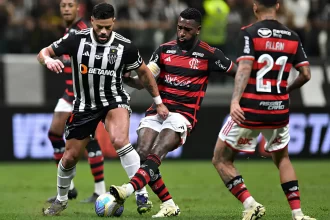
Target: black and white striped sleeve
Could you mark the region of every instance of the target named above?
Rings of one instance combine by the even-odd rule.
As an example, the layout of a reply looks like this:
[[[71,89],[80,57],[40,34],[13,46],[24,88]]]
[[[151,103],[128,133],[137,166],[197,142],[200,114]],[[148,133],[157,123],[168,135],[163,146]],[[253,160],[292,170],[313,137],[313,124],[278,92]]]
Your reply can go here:
[[[143,64],[143,60],[136,46],[132,44],[129,44],[127,49],[125,53],[124,54],[124,60],[126,67],[125,65],[127,71],[134,70],[138,68]]]

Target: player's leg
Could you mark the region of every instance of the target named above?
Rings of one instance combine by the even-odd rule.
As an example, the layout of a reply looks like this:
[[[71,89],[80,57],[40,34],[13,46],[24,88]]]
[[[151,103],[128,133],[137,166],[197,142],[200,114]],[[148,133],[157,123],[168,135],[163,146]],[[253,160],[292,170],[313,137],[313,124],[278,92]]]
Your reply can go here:
[[[219,174],[224,183],[229,190],[243,205],[245,210],[243,212],[243,220],[252,220],[257,219],[261,217],[265,214],[265,208],[261,204],[257,203],[248,190],[244,182],[243,178],[235,167],[234,162],[237,152],[241,151],[250,152],[254,152],[256,144],[256,139],[259,133],[248,129],[241,128],[229,118],[221,130],[214,151],[214,155],[212,159],[212,162]]]
[[[136,151],[137,151],[140,157],[140,165],[144,163],[146,159],[147,156],[152,148],[152,147],[161,127],[161,122],[157,120],[153,120],[153,119],[157,119],[153,116],[149,116],[142,119],[139,127],[137,131],[138,135]],[[150,211],[152,207],[152,203],[149,199],[148,194],[146,190],[135,191],[136,198],[137,208],[138,213],[142,214]],[[142,188],[145,189],[147,188]]]
[[[103,194],[106,192],[106,188],[104,178],[104,158],[99,144],[97,140],[93,137],[91,137],[91,139],[87,145],[86,148],[88,155],[88,162],[90,166],[91,172],[94,178],[94,191],[92,195],[86,199],[81,201],[83,203],[95,203],[95,202],[99,195]]]
[[[110,187],[110,191],[116,198],[123,200],[130,195],[135,191],[140,189],[147,184],[151,185],[151,186],[154,191],[164,203],[161,206],[161,210],[155,215],[152,217],[164,217],[175,216],[180,214],[180,210],[175,204],[164,183],[159,172],[158,168],[161,163],[161,158],[169,152],[173,150],[177,147],[184,142],[187,134],[187,124],[191,125],[184,117],[179,114],[175,113],[171,113],[168,117],[163,123],[161,131],[157,137],[151,150],[145,161],[141,166],[138,171],[134,176],[129,183],[119,187],[114,186]],[[163,187],[156,189],[156,182]]]
[[[132,178],[140,166],[140,158],[138,154],[131,144],[129,140],[129,118],[130,110],[128,106],[127,107],[128,109],[120,107],[109,110],[105,118],[105,128],[109,133],[112,144],[116,150],[117,153],[120,158],[121,163],[127,174],[130,180]],[[145,192],[146,192],[146,189],[140,188]]]
[[[280,182],[283,190],[287,198],[289,204],[292,211],[292,220],[313,220],[315,219],[304,215],[301,209],[300,199],[300,195],[298,182],[295,171],[289,157],[288,148],[288,144],[290,139],[289,132],[289,126],[285,126],[287,127],[271,130],[262,131],[267,143],[265,146],[266,150],[272,153],[272,158],[276,166],[279,170],[280,178]]]
[[[66,124],[65,135],[67,140],[66,142],[64,155],[63,156],[59,163],[57,175],[57,197],[50,207],[43,211],[43,215],[57,215],[67,207],[68,193],[71,181],[74,177],[77,163],[84,151],[88,142],[90,141],[90,134],[94,133],[97,125],[100,120],[100,112],[77,112],[71,114],[70,118],[67,120]]]
[[[71,104],[67,102],[63,99],[59,99],[54,111],[53,117],[50,128],[48,133],[48,137],[52,144],[54,151],[54,159],[57,167],[59,162],[63,156],[65,148],[65,142],[63,137],[64,131],[65,123],[67,119],[71,114],[72,108],[72,104]],[[77,191],[74,186],[74,185],[73,181],[70,186],[69,195],[69,199],[75,199],[77,196]],[[52,203],[56,200],[56,196],[54,196],[47,199],[47,202]]]

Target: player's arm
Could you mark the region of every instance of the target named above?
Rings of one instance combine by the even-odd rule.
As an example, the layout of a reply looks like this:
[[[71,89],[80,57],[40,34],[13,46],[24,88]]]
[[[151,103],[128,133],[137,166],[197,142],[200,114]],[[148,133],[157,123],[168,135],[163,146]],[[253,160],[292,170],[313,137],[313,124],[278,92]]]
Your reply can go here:
[[[299,75],[298,76],[287,88],[287,92],[289,93],[294,90],[299,88],[309,81],[311,78],[311,74],[308,61],[302,45],[299,40],[299,44],[295,58],[293,64],[298,71],[299,71]]]
[[[212,59],[210,63],[211,67],[210,66],[211,72],[217,72],[224,73],[229,76],[234,77],[235,77],[236,71],[237,71],[237,67],[235,63],[230,60],[230,59],[226,57],[222,51],[218,49],[216,49],[213,55]]]
[[[238,44],[237,42],[238,47],[237,52],[238,50],[238,60],[237,58],[238,68],[235,77],[235,82],[234,89],[231,102],[230,113],[231,116],[234,121],[239,124],[245,120],[244,113],[239,104],[243,93],[248,83],[251,73],[253,67],[254,55],[254,48],[252,39],[249,34],[246,30],[241,30],[238,39]]]
[[[157,112],[163,119],[167,118],[168,114],[168,110],[167,108],[163,103],[154,77],[151,71],[143,61],[143,60],[138,51],[136,47],[130,44],[130,48],[129,48],[125,58],[127,58],[126,65],[127,63],[126,70],[128,71],[132,70],[136,70],[140,82],[143,86],[150,94],[152,96],[155,103],[157,107]]]
[[[159,47],[153,54],[150,59],[149,63],[147,66],[156,80],[160,73],[160,66],[159,68],[160,63],[159,58],[160,57],[159,55],[161,48]],[[129,73],[125,76],[123,78],[124,83],[133,88],[135,88],[139,90],[143,89],[144,87],[140,80],[138,76],[131,77]]]
[[[73,32],[74,33],[67,34],[62,38],[61,38],[47,47],[42,49],[39,53],[37,57],[38,60],[40,64],[45,65],[46,65],[48,69],[54,72],[58,73],[62,72],[62,70],[64,67],[63,63],[60,60],[51,58],[53,57],[60,56],[64,54],[71,54],[72,50],[75,40],[75,33]]]
[[[301,87],[311,79],[311,73],[309,65],[307,66],[302,66],[298,68],[299,74],[297,78],[287,87],[287,92],[290,93],[292,91]]]

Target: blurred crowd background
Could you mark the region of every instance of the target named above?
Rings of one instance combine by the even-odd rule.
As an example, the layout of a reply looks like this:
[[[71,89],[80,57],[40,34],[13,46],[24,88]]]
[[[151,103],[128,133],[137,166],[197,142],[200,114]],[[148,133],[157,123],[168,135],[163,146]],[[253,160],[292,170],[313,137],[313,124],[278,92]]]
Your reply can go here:
[[[194,7],[199,9],[203,15],[201,39],[221,49],[231,58],[235,58],[235,39],[241,27],[255,21],[252,9],[253,0],[105,0],[115,6],[117,19],[115,30],[135,42],[143,57],[147,59],[158,45],[169,40],[175,39],[177,17],[181,11],[187,7]],[[59,0],[0,0],[0,53],[30,53],[34,54],[63,35],[64,28],[59,11]],[[298,33],[309,56],[319,57],[328,54],[329,48],[327,37],[330,32],[330,0],[280,0],[281,6],[278,19],[283,23]],[[80,16],[89,21],[93,5],[101,0],[80,0]]]

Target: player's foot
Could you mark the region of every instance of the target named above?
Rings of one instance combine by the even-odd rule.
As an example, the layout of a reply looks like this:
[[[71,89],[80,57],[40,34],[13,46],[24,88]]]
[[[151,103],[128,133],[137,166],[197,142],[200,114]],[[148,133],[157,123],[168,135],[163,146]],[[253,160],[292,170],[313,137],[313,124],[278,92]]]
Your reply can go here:
[[[76,199],[78,194],[78,193],[76,189],[77,188],[73,188],[73,189],[68,191],[68,199],[71,200]],[[52,204],[53,203],[54,203],[57,197],[58,196],[54,196],[49,198],[48,197],[47,202]]]
[[[116,199],[116,200],[119,204],[123,204],[124,203],[126,198],[127,198],[127,193],[126,186],[125,188],[123,184],[123,186],[119,186],[111,185],[109,191],[111,195],[113,195]]]
[[[158,218],[167,217],[178,216],[180,215],[180,211],[179,206],[170,204],[164,203],[160,205],[160,210],[157,214],[152,216],[152,218]]]
[[[141,214],[151,211],[152,207],[153,207],[152,203],[148,198],[147,196],[143,195],[137,195],[136,202],[137,206],[137,210],[139,214]]]
[[[251,208],[244,211],[243,212],[243,219],[241,220],[255,220],[259,219],[263,216],[264,216],[266,211],[264,206],[256,202]]]
[[[43,209],[43,215],[49,216],[53,216],[61,214],[59,213],[66,209],[68,205],[68,201],[62,201],[62,202],[56,199],[51,205],[51,206],[46,209]]]
[[[306,216],[302,215],[304,216],[293,216],[292,219],[295,220],[317,220],[314,218],[312,218],[308,216]]]
[[[97,199],[99,196],[98,194],[94,192],[91,196],[79,202],[84,203],[95,203]]]

